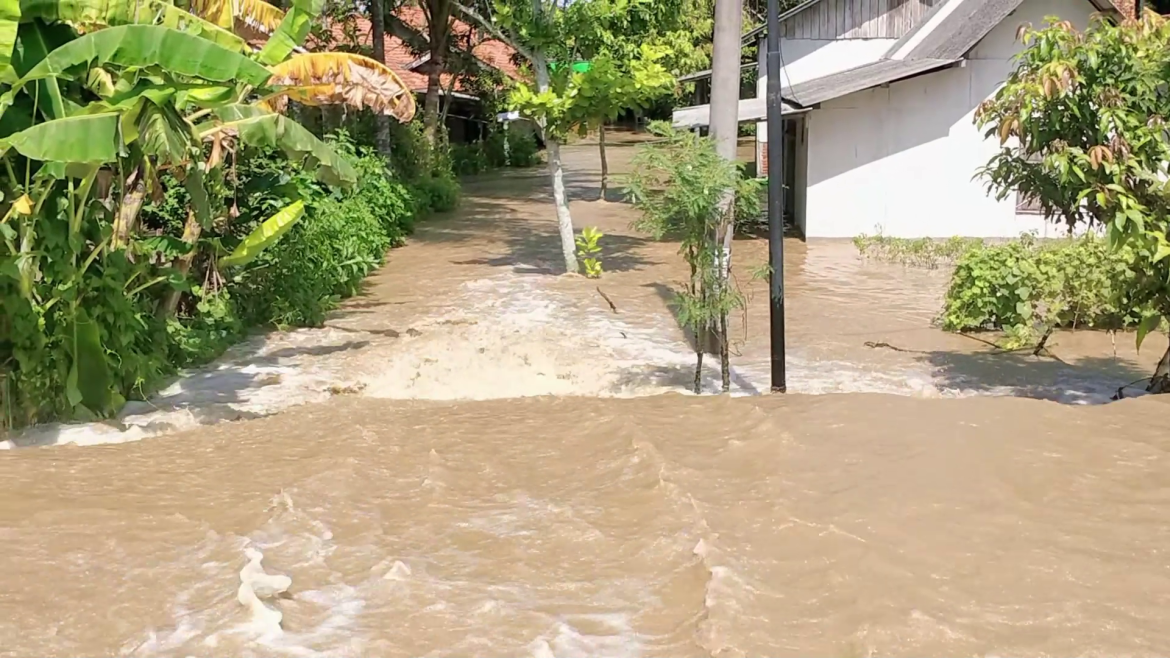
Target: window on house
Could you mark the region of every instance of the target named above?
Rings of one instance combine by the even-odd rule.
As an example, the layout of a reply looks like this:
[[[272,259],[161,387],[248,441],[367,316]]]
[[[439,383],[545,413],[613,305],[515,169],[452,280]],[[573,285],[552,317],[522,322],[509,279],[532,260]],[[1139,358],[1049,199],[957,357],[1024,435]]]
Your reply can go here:
[[[1016,195],[1016,214],[1023,215],[1042,215],[1044,212],[1039,199],[1017,190]],[[1029,156],[1028,161],[1034,163],[1040,162],[1043,158],[1041,154],[1035,153]]]

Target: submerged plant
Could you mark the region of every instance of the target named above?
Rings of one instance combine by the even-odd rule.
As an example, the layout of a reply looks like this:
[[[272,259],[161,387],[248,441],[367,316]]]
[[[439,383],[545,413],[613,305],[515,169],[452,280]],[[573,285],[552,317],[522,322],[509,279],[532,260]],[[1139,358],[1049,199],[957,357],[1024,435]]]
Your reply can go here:
[[[918,238],[899,238],[882,235],[880,226],[876,235],[860,234],[852,240],[862,257],[910,266],[935,269],[943,265],[953,264],[966,253],[984,245],[983,241],[977,238],[954,237],[946,239]]]
[[[578,255],[582,260],[587,278],[598,278],[602,275],[601,249],[599,242],[604,234],[595,227],[586,227],[576,239],[576,244]]]
[[[633,160],[633,172],[628,181],[629,196],[642,216],[634,222],[634,228],[659,239],[668,235],[681,239],[680,253],[690,266],[690,278],[676,288],[672,304],[680,324],[694,335],[696,358],[694,392],[701,393],[701,374],[705,343],[712,336],[716,342],[724,365],[724,390],[729,389],[729,373],[726,367],[728,346],[725,318],[730,312],[744,307],[744,299],[731,278],[723,275],[722,245],[715,237],[720,218],[720,203],[727,193],[739,189],[745,181],[736,165],[725,160],[716,152],[713,141],[686,131],[677,131],[664,122],[651,125],[650,130],[664,139],[660,142],[640,146]]]

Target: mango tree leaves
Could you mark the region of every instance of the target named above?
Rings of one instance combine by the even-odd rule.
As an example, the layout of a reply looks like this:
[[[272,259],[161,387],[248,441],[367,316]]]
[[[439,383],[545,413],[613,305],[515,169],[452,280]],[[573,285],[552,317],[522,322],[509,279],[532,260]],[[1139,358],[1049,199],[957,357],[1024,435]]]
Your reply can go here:
[[[282,149],[290,159],[310,158],[307,166],[314,168],[318,179],[330,185],[350,185],[357,181],[357,172],[344,158],[302,126],[282,115],[269,113],[255,106],[236,104],[213,110],[219,121],[201,125],[197,130],[204,139],[212,138],[217,133],[236,135],[247,145],[258,147],[273,147]]]
[[[1143,318],[1139,324],[1136,331],[1136,348],[1140,351],[1142,344],[1149,333],[1157,329],[1160,325],[1163,319],[1161,315],[1153,314]]]
[[[312,21],[320,14],[325,4],[325,0],[293,0],[292,5],[287,11],[276,31],[268,40],[258,56],[260,62],[268,65],[272,65],[280,62],[287,58],[296,48],[302,44],[308,35],[312,25]]]
[[[0,140],[0,154],[11,148],[28,158],[44,162],[103,163],[116,161],[119,149],[118,137],[119,113],[110,112],[98,114],[70,117],[44,122]]]
[[[303,201],[296,201],[282,209],[266,220],[244,239],[242,243],[228,256],[220,260],[220,266],[229,267],[245,265],[253,261],[266,248],[277,242],[303,215],[305,207]]]
[[[213,82],[239,81],[254,86],[263,85],[271,75],[267,69],[249,58],[196,36],[167,27],[148,25],[129,25],[110,28],[84,35],[54,50],[16,83],[16,89],[34,80],[51,77],[69,77],[92,66],[114,65],[137,68],[158,67],[173,75],[181,75]]]

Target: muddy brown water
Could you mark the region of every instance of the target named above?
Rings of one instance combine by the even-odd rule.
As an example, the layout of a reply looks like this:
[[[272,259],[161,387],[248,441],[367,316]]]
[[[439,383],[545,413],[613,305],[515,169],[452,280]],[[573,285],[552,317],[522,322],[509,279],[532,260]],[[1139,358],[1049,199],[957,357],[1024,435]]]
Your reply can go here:
[[[1170,653],[1170,497],[1166,400],[1150,398],[1095,405],[1147,370],[1166,343],[1134,353],[1131,340],[1087,333],[1061,333],[1052,343],[1059,360],[1000,354],[932,327],[947,275],[861,260],[847,243],[788,243],[790,387],[812,395],[724,398],[649,394],[677,391],[691,379],[685,339],[663,302],[684,271],[674,247],[629,232],[630,208],[596,201],[591,148],[567,148],[576,222],[607,231],[606,274],[599,282],[557,276],[555,231],[539,175],[524,171],[472,182],[461,213],[429,223],[324,329],[336,344],[310,344],[319,334],[289,334],[259,363],[353,375],[361,391],[260,418],[116,445],[0,452],[0,655],[25,656],[381,656],[1134,655]],[[750,307],[736,322],[735,391],[749,394],[767,388],[766,295],[762,283],[744,279]],[[291,590],[268,604],[283,614],[283,630],[256,623],[236,598],[247,547],[263,552],[265,569],[292,577]],[[764,258],[764,244],[744,239],[735,251],[742,270]],[[618,172],[629,154],[613,147]]]
[[[896,396],[842,395],[726,399],[664,396],[625,400],[539,398],[449,404],[349,399],[300,408],[271,418],[119,446],[21,451],[0,457],[5,491],[0,497],[0,634],[5,654],[19,656],[357,655],[706,656],[795,655],[1164,655],[1170,644],[1170,523],[1165,402],[1151,398],[1089,408],[1018,399],[923,400]],[[275,602],[284,614],[284,633],[263,635],[234,598],[245,545],[263,550],[267,569],[292,576],[291,598]]]

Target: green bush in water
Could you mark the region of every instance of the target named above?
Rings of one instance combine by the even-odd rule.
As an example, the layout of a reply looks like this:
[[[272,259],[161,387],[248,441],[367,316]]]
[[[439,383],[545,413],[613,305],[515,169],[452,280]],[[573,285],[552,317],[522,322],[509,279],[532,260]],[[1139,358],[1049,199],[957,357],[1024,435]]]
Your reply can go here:
[[[1070,328],[1117,330],[1135,327],[1151,310],[1135,304],[1131,293],[1135,278],[1132,254],[1126,249],[1113,250],[1104,240],[1090,236],[1069,240],[1043,241],[1027,236],[1002,244],[988,244],[967,248],[958,259],[945,299],[940,321],[947,331],[1004,330],[1015,347],[1035,338],[1037,329]]]

